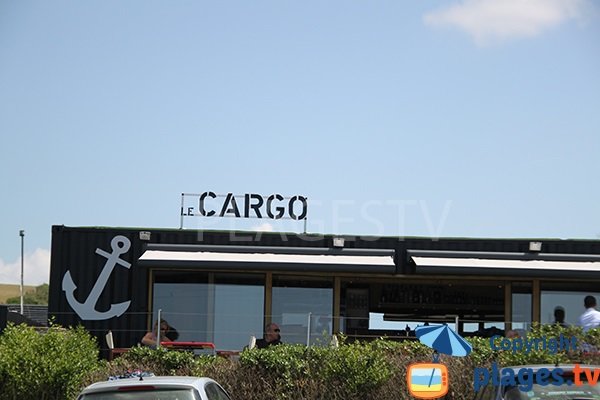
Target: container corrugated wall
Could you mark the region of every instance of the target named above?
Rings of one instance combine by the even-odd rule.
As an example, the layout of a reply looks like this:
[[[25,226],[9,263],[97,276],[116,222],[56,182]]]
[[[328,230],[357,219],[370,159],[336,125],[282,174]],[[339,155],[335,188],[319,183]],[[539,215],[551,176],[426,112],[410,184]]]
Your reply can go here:
[[[66,326],[82,324],[97,337],[102,348],[106,348],[104,336],[108,330],[112,330],[116,347],[129,347],[138,343],[148,327],[149,305],[148,293],[149,287],[148,269],[137,266],[137,261],[144,251],[145,243],[180,244],[234,245],[304,247],[331,247],[334,235],[309,235],[268,232],[230,232],[169,229],[77,227],[53,226],[52,233],[49,314],[60,324]],[[396,251],[397,274],[412,273],[406,254],[408,249],[497,252],[527,252],[530,240],[543,240],[543,252],[548,253],[583,254],[600,254],[600,241],[595,240],[520,239],[466,239],[398,237],[346,237],[345,248],[392,249]],[[78,302],[84,303],[105,266],[107,259],[96,252],[97,248],[110,254],[112,240],[119,235],[126,237],[132,246],[121,258],[131,264],[131,269],[115,266],[102,290],[94,309],[99,312],[107,311],[113,303],[132,301],[127,310],[122,316],[101,320],[82,320],[68,303],[62,285],[66,272],[70,273],[76,288],[73,295]],[[140,240],[140,231],[150,231],[150,241]]]

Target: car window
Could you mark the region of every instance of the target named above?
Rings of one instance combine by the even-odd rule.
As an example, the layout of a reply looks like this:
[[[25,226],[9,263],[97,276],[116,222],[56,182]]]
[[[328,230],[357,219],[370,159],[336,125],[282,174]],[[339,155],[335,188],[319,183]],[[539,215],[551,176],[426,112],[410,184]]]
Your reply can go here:
[[[208,400],[230,400],[229,396],[226,394],[222,388],[214,383],[207,383],[205,387],[206,395],[207,393]]]
[[[526,391],[520,390],[519,386],[513,386],[505,387],[503,391],[503,400],[530,400],[553,399],[567,400],[576,399],[600,399],[600,386],[589,384],[582,373],[580,377],[582,381],[580,385],[574,385],[573,382],[574,379],[572,373],[566,372],[558,382],[551,378],[548,379],[548,384],[544,385],[534,384]]]
[[[192,389],[166,389],[164,390],[140,390],[120,392],[114,392],[92,393],[84,395],[79,400],[197,400]]]
[[[518,387],[512,386],[511,387],[507,387],[503,396],[504,400],[520,400],[526,398],[527,398],[527,393],[530,393],[521,391]]]
[[[488,384],[483,388],[478,391],[476,396],[476,400],[491,400],[495,399],[495,396],[497,388],[494,386],[490,384]]]
[[[544,386],[534,385],[531,391],[527,392],[522,392],[521,399],[531,399],[535,400],[540,399],[580,399],[584,398],[589,399],[596,399],[600,398],[600,391],[598,387],[586,383],[580,386],[568,385],[554,386],[550,385]]]
[[[565,384],[558,386],[551,385],[551,384],[543,386],[539,385],[533,385],[529,391],[522,391],[516,386],[503,387],[502,400],[530,400],[553,399],[562,400],[579,399],[583,398],[588,399],[600,399],[600,386],[592,385],[584,381],[581,386],[569,385]],[[496,397],[496,392],[497,388],[490,384],[479,390],[475,396],[475,400],[494,400]]]

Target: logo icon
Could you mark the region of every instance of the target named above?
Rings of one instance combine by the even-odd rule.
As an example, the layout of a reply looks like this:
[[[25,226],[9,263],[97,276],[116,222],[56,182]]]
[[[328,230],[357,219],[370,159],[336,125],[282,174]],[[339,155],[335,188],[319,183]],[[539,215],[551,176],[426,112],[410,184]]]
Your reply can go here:
[[[425,399],[433,399],[445,396],[448,392],[449,384],[447,367],[443,364],[435,363],[417,363],[409,365],[407,373],[407,384],[410,394],[416,398]]]
[[[418,326],[415,330],[416,335],[420,342],[435,350],[432,363],[418,363],[409,365],[407,373],[407,384],[410,394],[414,397],[422,399],[433,399],[442,397],[447,394],[449,387],[449,379],[447,367],[443,364],[439,363],[439,353],[455,356],[467,356],[472,350],[472,346],[446,324],[437,326]]]
[[[106,262],[102,270],[86,300],[82,303],[75,299],[74,293],[77,288],[68,269],[63,277],[62,288],[69,304],[82,320],[103,320],[122,315],[127,309],[131,302],[127,301],[122,303],[112,304],[109,310],[104,312],[100,312],[95,309],[98,300],[104,289],[115,266],[118,265],[129,269],[132,265],[119,257],[130,249],[131,242],[124,236],[118,235],[113,238],[111,242],[112,253],[109,253],[99,248],[96,249],[96,253],[106,258]]]
[[[463,338],[454,331],[447,324],[437,326],[418,326],[415,330],[416,335],[420,342],[440,353],[441,353],[453,356],[467,356],[472,350],[472,346]]]

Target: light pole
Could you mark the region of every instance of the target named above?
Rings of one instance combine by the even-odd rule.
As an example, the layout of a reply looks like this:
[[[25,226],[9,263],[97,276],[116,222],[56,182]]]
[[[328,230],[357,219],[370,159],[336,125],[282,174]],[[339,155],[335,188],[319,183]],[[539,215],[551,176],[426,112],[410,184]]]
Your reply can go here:
[[[24,312],[23,291],[24,293],[24,239],[25,231],[20,229],[19,234],[21,238],[21,271],[20,292],[20,312],[22,316]]]

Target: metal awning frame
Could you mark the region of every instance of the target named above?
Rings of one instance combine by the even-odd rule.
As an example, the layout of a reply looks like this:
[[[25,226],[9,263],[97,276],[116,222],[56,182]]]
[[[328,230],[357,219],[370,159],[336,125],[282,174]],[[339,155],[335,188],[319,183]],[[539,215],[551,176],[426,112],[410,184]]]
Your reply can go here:
[[[396,268],[394,261],[395,250],[377,249],[317,248],[250,246],[177,245],[168,244],[148,244],[145,251],[138,261],[138,265],[148,267],[173,267],[195,269],[246,270],[300,272],[345,272],[395,274]]]
[[[469,252],[425,250],[407,250],[408,262],[416,264],[416,274],[473,275],[488,275],[528,277],[545,277],[600,278],[600,255],[586,254],[522,253],[496,252]]]

